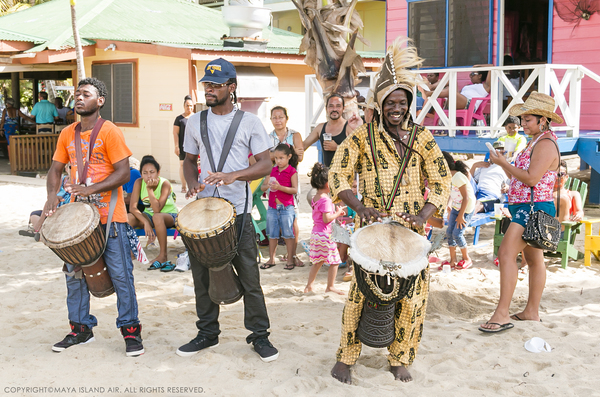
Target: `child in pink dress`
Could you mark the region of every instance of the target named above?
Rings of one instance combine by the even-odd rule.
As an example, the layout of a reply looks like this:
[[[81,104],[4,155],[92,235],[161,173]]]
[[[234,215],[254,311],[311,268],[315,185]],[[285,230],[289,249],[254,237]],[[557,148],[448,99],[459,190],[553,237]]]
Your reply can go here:
[[[331,240],[332,228],[332,222],[337,218],[344,215],[344,207],[339,207],[336,209],[329,195],[330,191],[328,181],[328,168],[320,163],[316,163],[313,167],[310,175],[311,179],[311,184],[317,191],[311,202],[312,210],[312,214],[314,225],[312,231],[310,242],[310,260],[313,265],[309,273],[308,283],[304,291],[306,293],[313,291],[313,285],[319,270],[324,263],[329,263],[329,268],[326,292],[334,292],[341,295],[345,293],[334,287],[334,283],[337,273],[338,267],[341,261],[336,243]]]

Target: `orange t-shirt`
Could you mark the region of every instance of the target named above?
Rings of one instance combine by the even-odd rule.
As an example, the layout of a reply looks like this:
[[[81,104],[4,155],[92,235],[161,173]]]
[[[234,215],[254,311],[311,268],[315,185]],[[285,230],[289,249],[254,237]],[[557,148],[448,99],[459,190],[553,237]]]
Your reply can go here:
[[[113,164],[129,157],[132,153],[127,146],[122,131],[110,121],[105,121],[96,138],[88,169],[86,185],[101,182],[114,172]],[[71,162],[71,183],[78,183],[77,166],[75,144],[75,127],[78,123],[73,123],[62,130],[57,142],[56,150],[52,159],[63,164]],[[99,210],[103,225],[107,222],[109,206],[112,192],[108,191],[89,196],[90,202],[94,203]],[[114,222],[127,222],[127,213],[123,197],[123,189],[119,186],[117,201],[112,220]],[[91,130],[81,132],[83,162],[86,159]]]

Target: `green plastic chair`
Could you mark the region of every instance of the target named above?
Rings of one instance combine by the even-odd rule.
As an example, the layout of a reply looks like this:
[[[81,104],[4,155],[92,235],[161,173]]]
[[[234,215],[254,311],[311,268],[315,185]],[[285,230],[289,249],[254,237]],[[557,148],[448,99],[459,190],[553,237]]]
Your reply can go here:
[[[262,240],[266,238],[267,209],[264,204],[262,197],[263,193],[261,189],[261,186],[265,178],[261,178],[263,179],[253,181],[250,185],[252,193],[253,206],[257,208],[260,217],[257,221],[253,216],[252,219],[256,234],[259,236],[260,240]]]

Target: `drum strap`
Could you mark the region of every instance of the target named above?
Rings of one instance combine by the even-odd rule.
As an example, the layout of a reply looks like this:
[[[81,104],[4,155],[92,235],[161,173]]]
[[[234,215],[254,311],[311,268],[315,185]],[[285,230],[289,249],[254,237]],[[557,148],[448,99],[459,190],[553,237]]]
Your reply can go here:
[[[81,123],[78,123],[75,128],[75,144],[77,167],[78,179],[79,183],[85,184],[86,179],[89,166],[90,158],[92,152],[99,132],[105,121],[105,120],[99,117],[94,126],[91,133],[85,162],[83,162],[81,134]],[[116,205],[118,193],[118,189],[113,189],[111,192],[111,198],[110,202],[105,234],[105,239],[103,251],[106,248],[110,232],[112,222],[112,218]]]
[[[222,172],[226,160],[229,153],[238,128],[245,111],[237,110],[230,125],[222,150],[217,169],[215,165],[208,133],[207,118],[208,110],[201,111],[200,124],[200,128],[201,138],[206,150],[211,167],[214,172]],[[244,208],[244,213],[242,219],[242,226],[238,233],[238,246],[241,239],[245,224],[248,208],[248,201],[249,197],[248,192],[248,183],[247,181],[245,186],[246,194],[246,198]],[[215,187],[215,192],[217,191]]]
[[[382,204],[385,211],[387,212],[391,210],[393,202],[400,187],[402,179],[407,167],[413,150],[413,146],[416,139],[416,125],[414,125],[410,134],[407,145],[408,149],[401,161],[398,157],[400,169],[390,195],[389,197],[389,201],[386,201],[381,182],[379,184]],[[369,142],[374,165],[378,180],[380,181],[378,170],[378,158],[376,144],[375,133],[373,130],[371,122],[367,127],[368,131],[367,138]]]

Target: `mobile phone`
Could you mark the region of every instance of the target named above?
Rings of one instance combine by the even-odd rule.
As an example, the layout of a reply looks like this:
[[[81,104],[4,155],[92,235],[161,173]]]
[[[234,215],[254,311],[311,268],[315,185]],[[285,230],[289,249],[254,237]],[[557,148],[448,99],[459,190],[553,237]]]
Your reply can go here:
[[[491,152],[495,152],[495,150],[493,146],[490,142],[486,142],[486,145],[490,151]]]
[[[332,135],[328,133],[323,133],[323,139],[324,141],[328,141],[332,140]]]

